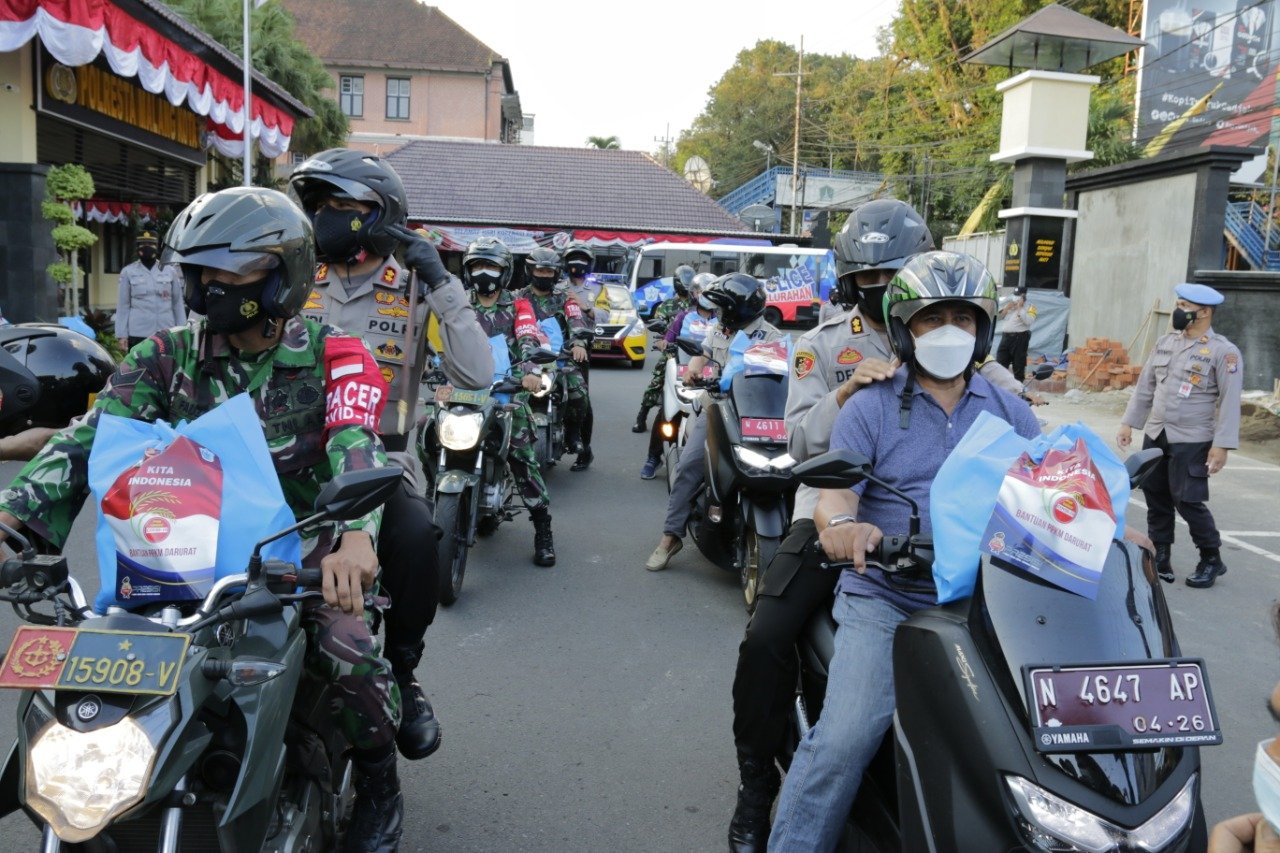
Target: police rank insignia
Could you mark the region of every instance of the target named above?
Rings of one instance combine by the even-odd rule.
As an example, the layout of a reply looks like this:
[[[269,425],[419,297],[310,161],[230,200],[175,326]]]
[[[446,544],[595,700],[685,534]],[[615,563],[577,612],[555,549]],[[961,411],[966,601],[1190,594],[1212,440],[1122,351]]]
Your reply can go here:
[[[375,354],[384,358],[395,360],[403,360],[404,356],[404,352],[402,348],[397,345],[395,341],[391,339],[387,339],[384,343],[375,349]]]
[[[390,385],[394,378],[394,372],[392,368],[388,367],[382,367],[380,372],[385,381]]]
[[[798,351],[794,357],[793,364],[794,371],[797,379],[802,379],[811,373],[815,365],[815,358],[813,354],[807,351]]]
[[[374,293],[375,301],[382,304],[394,304],[396,301],[395,294],[382,291],[378,291]]]
[[[385,267],[381,276],[381,280],[384,284],[391,285],[396,282],[397,272],[392,266]]]
[[[860,317],[856,315],[851,317],[850,326],[851,333],[857,335],[863,333],[863,325]]]
[[[322,263],[317,267],[316,274],[316,281],[322,281],[328,278],[329,266],[327,263]]]
[[[318,291],[312,290],[309,294],[302,310],[318,310],[323,308],[323,304],[321,301],[321,295]]]
[[[845,347],[838,355],[836,359],[837,363],[843,365],[849,365],[856,364],[863,360],[863,357],[859,351],[851,347]]]

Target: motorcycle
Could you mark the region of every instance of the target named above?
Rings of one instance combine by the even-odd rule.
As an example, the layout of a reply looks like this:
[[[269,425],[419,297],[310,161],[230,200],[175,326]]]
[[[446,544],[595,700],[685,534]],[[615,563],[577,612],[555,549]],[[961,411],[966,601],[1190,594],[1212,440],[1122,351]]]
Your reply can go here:
[[[18,629],[0,670],[0,685],[22,689],[18,704],[18,736],[0,775],[0,817],[22,808],[41,829],[43,853],[62,851],[318,851],[338,848],[353,798],[351,763],[346,742],[330,721],[331,686],[302,676],[306,638],[299,619],[303,601],[322,597],[320,571],[261,557],[262,547],[295,531],[362,516],[384,502],[401,483],[402,470],[394,467],[347,472],[334,478],[317,497],[315,514],[257,543],[244,572],[219,579],[200,603],[157,605],[133,613],[116,607],[97,617],[62,556],[37,555],[25,538],[5,528],[22,553],[0,565],[0,594],[28,624]]]
[[[1096,601],[1079,596],[992,561],[982,562],[972,597],[920,611],[897,626],[893,647],[896,713],[880,749],[865,772],[846,823],[844,849],[863,851],[1037,850],[1042,851],[1202,851],[1208,843],[1200,790],[1199,745],[1222,743],[1203,661],[1183,656],[1150,554],[1128,542],[1111,542]],[[932,585],[933,541],[919,534],[919,507],[907,497],[875,478],[865,457],[842,449],[797,464],[795,478],[817,488],[847,488],[863,480],[878,483],[906,500],[913,510],[909,535],[887,536],[867,562],[888,572],[892,583]],[[792,718],[791,750],[819,718],[837,628],[828,610],[812,616],[796,646],[801,666]],[[1132,454],[1125,464],[1135,487],[1155,467],[1160,450]],[[823,568],[842,569],[850,564],[824,563]]]
[[[462,587],[468,555],[478,536],[490,536],[502,522],[514,519],[513,503],[516,485],[507,462],[512,434],[511,405],[494,398],[521,392],[521,383],[504,376],[489,389],[472,390],[442,387],[436,401],[435,417],[428,416],[418,435],[423,445],[421,458],[438,455],[438,466],[431,480],[435,494],[435,525],[443,532],[439,542],[439,601],[444,606],[455,604]],[[541,349],[531,356],[535,364],[554,364],[559,354]],[[544,374],[541,388],[532,395],[549,395],[554,379]]]
[[[789,372],[784,358],[779,365],[763,359],[759,370],[751,368],[755,352],[767,353],[767,345],[754,345],[744,354],[748,367],[733,377],[727,391],[721,391],[718,381],[705,391],[706,443],[706,474],[703,485],[694,498],[688,527],[701,553],[720,568],[738,573],[746,610],[753,612],[761,580],[788,528],[795,485],[791,470],[794,460],[787,452],[787,434],[784,420]],[[701,344],[682,337],[676,345],[689,354],[701,354]]]
[[[693,356],[690,351],[677,345],[674,355],[665,360],[663,391],[662,416],[658,428],[664,444],[663,461],[666,470],[668,493],[673,489],[680,455],[688,437],[689,425],[702,409],[704,391],[700,388],[684,384],[684,375]],[[660,333],[665,332],[668,323],[655,319],[648,324],[649,330]],[[690,342],[700,342],[705,336],[705,329],[710,327],[707,323],[702,335],[695,334],[686,336]],[[709,366],[702,377],[709,380],[711,375]]]
[[[568,384],[567,377],[574,369],[571,353],[571,346],[557,354],[556,368],[552,371],[544,371],[542,388],[532,394],[529,402],[532,413],[535,438],[535,455],[541,468],[546,469],[554,466],[567,451],[565,417],[568,405]],[[579,335],[575,340],[590,350],[591,335]]]

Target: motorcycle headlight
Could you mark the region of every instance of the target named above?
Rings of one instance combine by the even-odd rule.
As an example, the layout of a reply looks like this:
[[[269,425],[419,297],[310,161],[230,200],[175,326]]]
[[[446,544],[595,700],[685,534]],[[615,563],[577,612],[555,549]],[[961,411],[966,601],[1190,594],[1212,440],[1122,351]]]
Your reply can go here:
[[[540,377],[540,389],[534,392],[532,396],[540,398],[547,396],[554,386],[554,380],[550,374],[543,372]]]
[[[734,452],[739,462],[749,467],[762,470],[766,470],[770,468],[780,471],[788,469],[795,464],[795,460],[788,454],[783,454],[777,457],[769,457],[751,448],[735,445]]]
[[[33,705],[25,722],[29,730],[47,721],[29,741],[26,768],[25,793],[28,806],[44,820],[61,840],[77,844],[94,837],[113,820],[143,799],[156,757],[155,739],[147,728],[167,727],[169,718],[166,704],[147,715],[152,720],[128,717],[113,725],[82,733],[60,725],[51,714]]]
[[[1024,836],[1034,849],[1055,853],[1073,851],[1096,853],[1125,849],[1156,851],[1163,849],[1186,829],[1194,813],[1197,778],[1194,774],[1180,792],[1164,808],[1145,823],[1131,830],[1118,826],[1091,813],[1020,777],[1006,776],[1005,780],[1012,795],[1019,818],[1018,822]]]
[[[477,444],[480,436],[480,430],[483,420],[483,414],[479,412],[460,414],[445,413],[439,422],[437,430],[440,441],[443,446],[451,450],[459,451],[471,449]]]

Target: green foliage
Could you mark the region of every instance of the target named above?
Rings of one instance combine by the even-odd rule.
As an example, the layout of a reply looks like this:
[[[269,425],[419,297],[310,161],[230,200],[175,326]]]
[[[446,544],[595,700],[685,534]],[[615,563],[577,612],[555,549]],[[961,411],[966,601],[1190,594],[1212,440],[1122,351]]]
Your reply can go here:
[[[92,198],[95,189],[92,177],[83,166],[74,163],[51,167],[46,178],[46,190],[50,198],[58,201],[69,202]]]
[[[609,136],[588,136],[586,140],[586,146],[599,149],[618,149],[620,146],[619,138],[615,135]]]
[[[126,354],[114,332],[114,318],[112,314],[103,310],[85,310],[83,314],[83,320],[94,330],[96,341],[107,350],[114,361],[119,362]]]
[[[49,264],[46,268],[46,273],[57,283],[61,285],[69,284],[72,280],[72,269],[70,264],[66,262],[60,261]]]
[[[335,99],[325,92],[333,88],[335,83],[318,58],[294,36],[294,20],[280,3],[267,3],[250,13],[253,67],[288,91],[316,113],[314,117],[296,122],[291,146],[296,151],[313,152],[345,144],[349,126]],[[242,0],[172,0],[171,7],[237,55],[243,55]]]
[[[97,237],[89,230],[81,226],[72,224],[70,225],[59,225],[53,228],[52,233],[54,242],[58,249],[64,252],[81,250],[90,247],[97,241]]]
[[[52,201],[47,199],[41,202],[42,217],[59,225],[69,225],[75,222],[74,212],[70,206],[63,202]]]

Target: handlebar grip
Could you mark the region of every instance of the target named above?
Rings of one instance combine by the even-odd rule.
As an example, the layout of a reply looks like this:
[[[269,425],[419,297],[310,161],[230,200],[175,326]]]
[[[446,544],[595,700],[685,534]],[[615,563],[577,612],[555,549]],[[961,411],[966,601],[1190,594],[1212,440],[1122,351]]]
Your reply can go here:
[[[298,570],[297,577],[297,582],[299,586],[307,588],[322,587],[323,580],[322,569],[306,568]]]

